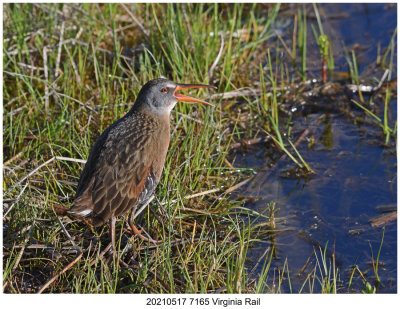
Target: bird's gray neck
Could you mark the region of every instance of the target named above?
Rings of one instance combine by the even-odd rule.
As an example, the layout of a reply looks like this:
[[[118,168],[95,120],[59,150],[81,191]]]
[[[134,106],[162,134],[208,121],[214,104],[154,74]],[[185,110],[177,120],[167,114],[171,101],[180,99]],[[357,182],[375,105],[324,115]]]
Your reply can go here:
[[[141,101],[136,101],[134,105],[131,110],[131,111],[135,112],[149,113],[156,117],[169,119],[170,113],[173,107],[171,108],[154,107],[154,106],[144,101],[139,100]]]
[[[134,105],[128,113],[129,114],[138,113],[143,114],[147,117],[151,117],[160,120],[160,123],[163,124],[169,128],[169,124],[170,112],[169,110],[163,110],[157,109],[141,102],[138,105],[136,101]]]

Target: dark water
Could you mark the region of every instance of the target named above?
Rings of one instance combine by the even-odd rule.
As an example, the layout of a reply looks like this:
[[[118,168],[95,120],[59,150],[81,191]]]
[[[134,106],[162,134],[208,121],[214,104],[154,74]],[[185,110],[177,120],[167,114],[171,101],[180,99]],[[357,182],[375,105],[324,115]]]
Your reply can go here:
[[[355,124],[338,113],[325,114],[325,121],[317,122],[316,118],[321,116],[323,112],[315,112],[304,117],[295,117],[294,121],[297,128],[309,128],[315,139],[314,147],[307,147],[307,142],[302,142],[298,148],[304,159],[315,171],[317,175],[307,178],[290,178],[284,177],[286,171],[295,167],[289,159],[281,160],[275,167],[262,169],[257,176],[256,183],[252,183],[241,193],[260,197],[254,202],[250,202],[246,205],[263,213],[268,202],[275,201],[278,209],[276,216],[287,218],[286,222],[278,224],[278,228],[290,228],[276,237],[277,257],[273,260],[272,269],[282,268],[286,257],[289,266],[292,290],[297,292],[305,280],[304,273],[308,274],[315,263],[315,257],[312,252],[318,242],[323,246],[328,243],[327,256],[335,252],[336,264],[339,268],[340,278],[338,291],[359,293],[363,288],[363,281],[357,272],[354,278],[352,288],[348,288],[347,284],[354,265],[358,266],[365,273],[365,277],[372,286],[375,282],[371,265],[372,255],[376,258],[383,235],[383,227],[372,227],[369,220],[381,214],[379,206],[397,208],[397,164],[395,146],[385,147],[379,129],[372,126]],[[329,15],[347,12],[349,17],[329,19],[331,34],[337,42],[343,42],[348,47],[357,43],[365,47],[360,52],[360,74],[366,78],[373,78],[368,76],[369,64],[376,59],[378,42],[386,48],[396,27],[397,11],[396,5],[378,4],[328,4],[321,7]],[[382,264],[379,268],[379,273],[382,283],[376,288],[379,293],[397,293],[397,221],[393,220],[385,226],[383,245],[379,260]],[[267,145],[259,145],[253,149],[237,154],[235,161],[237,165],[249,167],[266,165]],[[269,241],[252,247],[251,252],[255,262],[270,245]],[[397,97],[391,100],[392,126],[397,116]],[[345,64],[344,56],[339,53],[335,55],[336,65],[340,67]],[[298,273],[310,256],[312,263],[302,275]],[[290,292],[287,279],[282,289],[286,292]],[[314,292],[320,292],[320,285],[316,282]],[[309,292],[308,283],[302,292]],[[270,272],[270,282],[274,275]]]

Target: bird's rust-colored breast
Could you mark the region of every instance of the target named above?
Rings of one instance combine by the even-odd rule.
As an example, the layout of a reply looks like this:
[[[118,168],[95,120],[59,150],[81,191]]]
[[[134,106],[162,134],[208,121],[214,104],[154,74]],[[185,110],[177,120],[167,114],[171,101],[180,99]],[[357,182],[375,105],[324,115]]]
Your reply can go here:
[[[110,127],[98,138],[90,154],[79,183],[75,200],[70,213],[86,217],[95,226],[101,225],[111,217],[120,215],[135,207],[138,202],[142,202],[151,194],[159,180],[162,172],[169,143],[169,119],[160,118],[144,110],[128,114]]]

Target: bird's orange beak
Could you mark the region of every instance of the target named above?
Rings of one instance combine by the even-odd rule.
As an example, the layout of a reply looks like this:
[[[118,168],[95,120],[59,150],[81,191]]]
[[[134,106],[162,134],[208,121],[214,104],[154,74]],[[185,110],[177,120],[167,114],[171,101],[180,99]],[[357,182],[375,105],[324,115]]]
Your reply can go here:
[[[214,105],[209,103],[192,97],[177,93],[177,91],[184,89],[191,88],[211,88],[218,89],[214,86],[202,84],[177,84],[174,93],[175,98],[179,101],[185,101],[201,103],[207,105],[214,107],[216,107]]]

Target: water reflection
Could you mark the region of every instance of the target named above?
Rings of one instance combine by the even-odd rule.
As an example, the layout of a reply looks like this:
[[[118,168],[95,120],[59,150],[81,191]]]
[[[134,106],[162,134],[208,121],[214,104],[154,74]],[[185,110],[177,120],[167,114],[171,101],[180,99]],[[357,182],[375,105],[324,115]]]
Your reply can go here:
[[[378,145],[371,145],[361,130],[339,117],[334,117],[320,127],[315,127],[313,134],[320,137],[312,150],[304,145],[300,150],[305,159],[317,173],[309,179],[293,179],[281,177],[285,166],[293,165],[291,161],[280,162],[275,167],[261,171],[245,191],[247,195],[262,197],[251,206],[261,212],[265,212],[265,206],[268,201],[276,201],[277,216],[287,218],[286,223],[277,228],[289,227],[293,230],[277,235],[276,242],[278,257],[274,261],[275,267],[282,267],[282,263],[287,256],[292,275],[298,273],[309,257],[317,243],[323,245],[329,241],[328,252],[332,252],[335,243],[336,265],[343,267],[350,267],[355,263],[362,269],[368,269],[371,258],[371,246],[376,256],[382,236],[382,229],[370,227],[369,220],[378,215],[377,209],[378,205],[392,205],[396,203],[396,158]],[[388,273],[381,272],[382,276],[388,280],[396,275],[396,240],[397,234],[395,221],[386,226],[384,247],[381,253],[381,259],[385,264]],[[299,288],[303,282],[300,277],[292,278],[292,287]],[[397,285],[381,287],[381,292],[393,292]],[[256,256],[265,249],[265,244],[253,249]],[[346,275],[346,269],[342,269],[342,274]],[[301,127],[307,123],[300,123]]]

